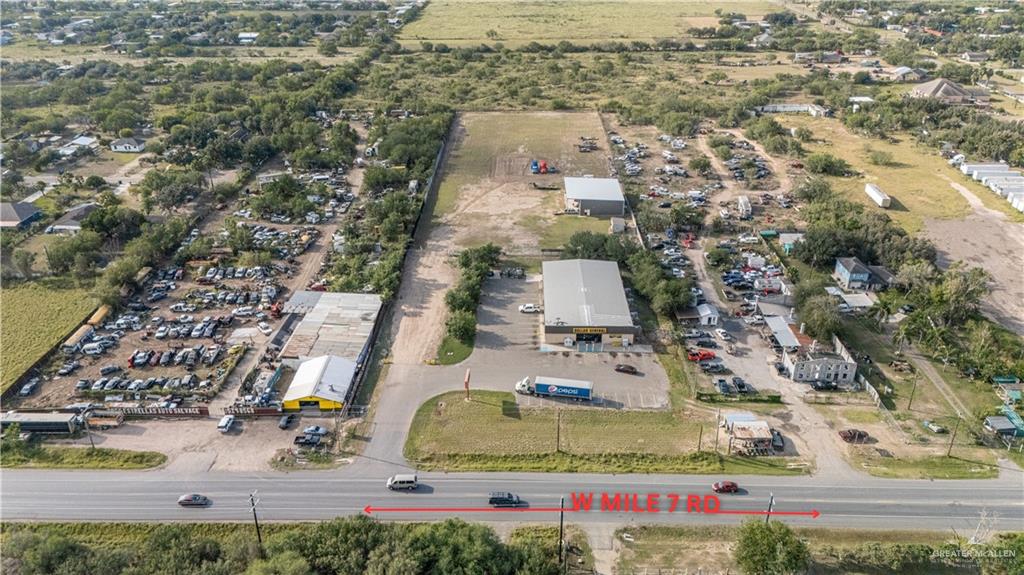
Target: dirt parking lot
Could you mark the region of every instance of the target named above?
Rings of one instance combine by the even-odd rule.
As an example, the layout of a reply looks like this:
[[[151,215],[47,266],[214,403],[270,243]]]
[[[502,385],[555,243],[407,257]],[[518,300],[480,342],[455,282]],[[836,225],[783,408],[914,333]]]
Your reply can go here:
[[[952,186],[967,200],[974,213],[960,220],[936,219],[925,219],[925,236],[934,242],[939,252],[939,264],[947,267],[951,262],[962,261],[971,266],[983,268],[992,275],[991,292],[985,302],[984,311],[997,322],[1020,335],[1024,335],[1024,288],[1020,280],[1024,267],[1024,225],[1009,221],[1005,214],[985,207],[975,195],[962,185],[952,182]]]
[[[98,447],[158,451],[169,456],[165,467],[184,472],[231,471],[269,471],[271,460],[279,449],[292,448],[294,439],[304,427],[318,425],[334,432],[337,422],[331,417],[299,416],[286,431],[278,428],[278,418],[238,419],[230,433],[220,433],[217,428],[220,413],[207,419],[130,421],[119,428],[93,433],[93,439]],[[70,442],[80,445],[89,445],[88,437],[82,437]]]

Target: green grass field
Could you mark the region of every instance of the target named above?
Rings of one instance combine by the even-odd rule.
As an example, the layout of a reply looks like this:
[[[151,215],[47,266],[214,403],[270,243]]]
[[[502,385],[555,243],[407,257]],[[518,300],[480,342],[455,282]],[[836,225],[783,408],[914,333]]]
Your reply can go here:
[[[965,457],[956,454],[964,448],[954,448],[953,457],[937,456],[928,456],[917,458],[889,458],[872,455],[868,456],[858,453],[854,455],[851,462],[855,467],[859,467],[876,477],[907,479],[988,479],[998,477],[995,455],[989,450],[970,449]]]
[[[950,181],[963,185],[978,197],[985,206],[1007,214],[1012,221],[1024,222],[1024,216],[981,185],[962,177],[934,150],[919,146],[909,136],[901,135],[899,143],[893,144],[881,140],[864,137],[851,133],[836,119],[791,115],[777,115],[777,119],[786,127],[806,127],[812,130],[816,142],[804,145],[811,152],[826,152],[846,160],[864,177],[844,178],[829,178],[834,188],[851,200],[879,210],[864,192],[865,183],[875,183],[892,198],[892,205],[886,212],[909,233],[914,234],[922,230],[925,218],[958,219],[971,214],[972,210],[966,199],[950,185]],[[872,165],[867,158],[866,147],[891,154],[895,163],[891,166]]]
[[[693,27],[717,25],[716,9],[726,12],[737,12],[756,19],[767,13],[781,9],[766,1],[752,0],[717,0],[706,2],[683,2],[664,0],[597,1],[593,0],[505,2],[501,0],[433,0],[418,19],[403,29],[400,39],[407,48],[418,48],[421,40],[458,46],[500,42],[508,46],[517,46],[533,41],[552,44],[563,40],[585,44],[603,41],[652,41],[662,38],[679,38],[687,35],[687,30]]]
[[[0,386],[5,391],[30,367],[69,334],[95,310],[97,304],[87,290],[63,285],[57,281],[39,281],[5,288],[0,293],[0,369]]]
[[[424,403],[416,414],[405,449],[405,455],[422,469],[590,472],[637,472],[799,474],[803,469],[776,458],[755,458],[723,457],[708,451],[696,452],[699,433],[704,426],[704,447],[710,447],[715,429],[713,421],[695,414],[616,410],[578,409],[519,409],[511,392],[475,391],[470,402],[463,401],[462,392],[443,394]]]
[[[151,451],[131,451],[118,449],[35,445],[29,445],[20,450],[4,449],[0,454],[0,467],[7,468],[85,469],[146,469],[156,467],[166,462],[166,455]]]
[[[473,345],[468,345],[446,334],[438,349],[436,362],[440,365],[453,365],[461,362],[469,357],[473,350]]]
[[[716,573],[739,572],[732,553],[732,547],[736,542],[737,528],[725,526],[691,526],[679,527],[657,526],[644,526],[621,529],[615,533],[620,541],[622,533],[628,533],[633,540],[625,543],[616,563],[617,573],[658,573],[673,569],[677,572],[701,572]],[[938,548],[954,540],[949,532],[927,531],[852,530],[817,528],[794,528],[796,534],[807,543],[811,556],[811,573],[873,573],[892,572],[891,568],[873,569],[866,566],[859,568],[842,562],[836,553],[870,545],[876,546],[897,543],[904,545],[927,545]],[[962,571],[948,570],[936,564],[913,573],[977,573],[973,566],[966,566]]]

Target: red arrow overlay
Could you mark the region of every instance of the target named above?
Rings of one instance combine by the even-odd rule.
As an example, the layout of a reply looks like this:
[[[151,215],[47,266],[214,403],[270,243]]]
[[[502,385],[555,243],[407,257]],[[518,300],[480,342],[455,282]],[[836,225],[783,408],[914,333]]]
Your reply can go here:
[[[423,513],[432,512],[505,512],[545,512],[576,511],[572,508],[546,507],[515,507],[503,508],[481,507],[374,507],[368,504],[363,510],[368,516],[375,512],[419,512]]]
[[[371,515],[375,512],[379,513],[400,512],[423,513],[436,512],[459,513],[499,512],[547,512],[551,513],[563,511],[568,512],[581,511],[576,508],[542,507],[497,508],[485,507],[374,507],[368,504],[363,510],[367,515]],[[705,511],[704,514],[712,515],[717,514],[746,515],[768,515],[768,510],[719,510],[715,511]],[[817,510],[810,511],[771,511],[770,515],[777,516],[808,516],[817,519],[821,513]]]
[[[817,509],[809,511],[774,511],[769,512],[766,510],[728,510],[706,511],[705,514],[724,514],[747,515],[761,515],[784,516],[808,516],[814,518],[818,518],[821,514]]]

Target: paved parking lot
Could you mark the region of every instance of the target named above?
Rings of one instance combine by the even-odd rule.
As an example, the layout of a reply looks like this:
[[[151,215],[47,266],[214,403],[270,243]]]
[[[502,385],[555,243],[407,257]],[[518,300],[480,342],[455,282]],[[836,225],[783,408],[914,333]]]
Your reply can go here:
[[[472,386],[481,388],[512,391],[515,382],[527,376],[534,377],[538,375],[593,381],[596,400],[592,404],[599,407],[623,409],[665,409],[669,407],[667,375],[654,354],[628,353],[614,353],[541,352],[538,348],[540,340],[541,314],[520,314],[517,307],[523,303],[539,303],[542,299],[539,278],[524,280],[493,278],[487,281],[478,316],[478,333],[474,352],[460,369],[472,368]],[[584,407],[588,403],[516,395],[521,405],[534,406],[570,405]],[[640,375],[627,375],[615,372],[613,368],[617,363],[627,363],[639,369]]]

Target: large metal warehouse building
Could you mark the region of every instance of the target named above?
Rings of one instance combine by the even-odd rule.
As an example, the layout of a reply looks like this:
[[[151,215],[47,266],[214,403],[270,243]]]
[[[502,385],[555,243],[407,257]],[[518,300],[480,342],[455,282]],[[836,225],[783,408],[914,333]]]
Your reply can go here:
[[[575,259],[543,262],[544,340],[548,344],[575,345],[581,349],[600,351],[603,346],[626,347],[633,344],[639,331],[632,318],[625,294],[617,262]]]
[[[280,354],[283,364],[294,369],[295,373],[283,398],[283,409],[292,410],[318,406],[321,410],[335,410],[344,407],[349,393],[359,380],[371,352],[382,302],[378,295],[308,291],[298,291],[290,298],[281,310],[286,314],[303,314],[302,318],[292,331]]]
[[[565,204],[567,210],[578,210],[581,215],[602,216],[622,216],[625,208],[625,200],[620,183],[615,178],[600,178],[566,177],[564,181],[565,189]]]

